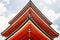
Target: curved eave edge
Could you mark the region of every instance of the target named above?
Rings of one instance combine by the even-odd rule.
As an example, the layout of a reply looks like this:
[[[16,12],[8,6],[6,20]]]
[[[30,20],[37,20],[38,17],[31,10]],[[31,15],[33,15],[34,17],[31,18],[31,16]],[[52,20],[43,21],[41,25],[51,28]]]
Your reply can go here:
[[[50,25],[53,23],[49,21],[41,12],[33,3],[32,1],[29,1],[25,7],[16,15],[13,19],[8,22],[10,25],[11,23],[11,21],[14,20],[15,17],[18,17],[16,16],[20,14],[24,11],[25,12],[30,6],[33,10],[37,9],[35,10],[41,13],[41,14]]]

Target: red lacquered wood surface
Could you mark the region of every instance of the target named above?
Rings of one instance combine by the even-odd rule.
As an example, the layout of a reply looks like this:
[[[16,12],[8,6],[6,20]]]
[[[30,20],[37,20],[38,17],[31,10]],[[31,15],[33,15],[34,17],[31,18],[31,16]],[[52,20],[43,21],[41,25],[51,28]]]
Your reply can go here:
[[[53,38],[55,38],[55,37],[59,35],[52,29],[51,28],[51,27],[44,22],[40,17],[39,18],[37,14],[36,16],[36,12],[35,14],[31,9],[31,13],[30,13],[33,19],[41,28],[42,29],[49,35]]]
[[[27,18],[29,13],[29,11],[27,12],[21,17],[14,23],[7,29],[1,34],[6,37],[7,37],[15,31]]]
[[[2,35],[7,37],[8,36],[18,28],[21,24],[21,23],[25,21],[28,15],[30,14],[30,15],[33,19],[41,28],[42,29],[49,35],[53,38],[57,37],[58,35],[54,30],[49,27],[51,26],[49,26],[44,22],[41,20],[42,19],[38,17],[37,14],[34,13],[32,9],[30,9],[25,13],[27,14],[23,14],[25,15],[20,18],[14,23],[4,32],[3,31]],[[29,12],[30,12],[31,13],[29,13]]]
[[[38,29],[35,25],[30,22],[28,22],[25,26],[24,25],[22,29],[17,31],[14,35],[9,38],[9,40],[23,40],[23,39],[27,40],[29,37],[28,33],[29,35],[28,30],[29,29],[31,29],[30,36],[31,34],[31,39],[34,40],[49,40],[49,38],[44,34],[40,31]]]

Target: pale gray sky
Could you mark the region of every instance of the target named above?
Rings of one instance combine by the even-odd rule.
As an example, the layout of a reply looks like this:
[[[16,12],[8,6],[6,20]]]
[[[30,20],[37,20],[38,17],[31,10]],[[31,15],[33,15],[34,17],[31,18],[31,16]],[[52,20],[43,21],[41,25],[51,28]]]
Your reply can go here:
[[[12,19],[17,13],[18,15],[18,12],[30,1],[28,0],[0,0],[0,33],[4,30],[9,26],[8,21]],[[60,0],[32,0],[32,1],[41,12],[53,23],[51,26],[51,27],[57,31],[59,34],[60,32]],[[0,40],[4,40],[5,38],[1,36],[0,35]],[[54,40],[60,40],[60,37],[59,37]]]

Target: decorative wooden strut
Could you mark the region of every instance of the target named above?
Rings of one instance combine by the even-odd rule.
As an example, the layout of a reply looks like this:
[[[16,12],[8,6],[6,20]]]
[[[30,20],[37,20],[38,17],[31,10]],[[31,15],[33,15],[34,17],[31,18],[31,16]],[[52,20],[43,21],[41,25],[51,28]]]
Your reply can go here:
[[[31,39],[31,35],[30,32],[31,34],[31,29],[29,27],[28,31],[29,35],[29,40]]]

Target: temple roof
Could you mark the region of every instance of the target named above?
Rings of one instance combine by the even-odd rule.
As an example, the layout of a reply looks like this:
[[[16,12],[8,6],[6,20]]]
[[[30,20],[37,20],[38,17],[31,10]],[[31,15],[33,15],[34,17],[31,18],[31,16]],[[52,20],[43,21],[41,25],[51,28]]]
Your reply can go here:
[[[25,25],[29,18],[30,21],[32,19],[35,24],[39,26],[35,26],[39,29],[42,29],[39,31],[41,31],[47,36],[52,39],[58,36],[59,34],[51,27],[49,26],[52,24],[40,11],[33,3],[31,0],[30,0],[26,6],[14,17],[11,21],[9,21],[10,26],[5,30],[2,32],[2,36],[9,37],[10,36],[16,31],[20,28],[22,28],[24,26],[21,27],[21,25]],[[23,28],[23,30],[24,30],[24,29]],[[32,28],[32,30],[33,30],[33,29]],[[34,30],[35,30],[35,29],[34,28]],[[37,33],[38,33],[38,32],[37,31]]]
[[[9,24],[13,24],[18,18],[26,12],[26,10],[30,8],[31,7],[38,15],[40,17],[49,25],[53,24],[41,13],[41,12],[33,3],[32,1],[29,1],[25,7],[16,15],[13,19],[9,21]]]
[[[27,10],[24,14],[25,15],[23,15],[19,18],[17,18],[19,19],[15,21],[17,22],[15,22],[8,28],[3,32],[2,31],[2,35],[6,36],[7,37],[8,36],[18,28],[27,18],[29,14],[32,18],[37,24],[37,26],[38,24],[40,28],[41,26],[41,30],[42,29],[49,35],[53,38],[54,38],[59,35],[58,34],[55,30],[52,29],[54,28],[52,28],[41,19],[31,8]],[[13,29],[13,30],[12,31],[12,29]],[[47,29],[47,30],[46,31],[46,29]]]

